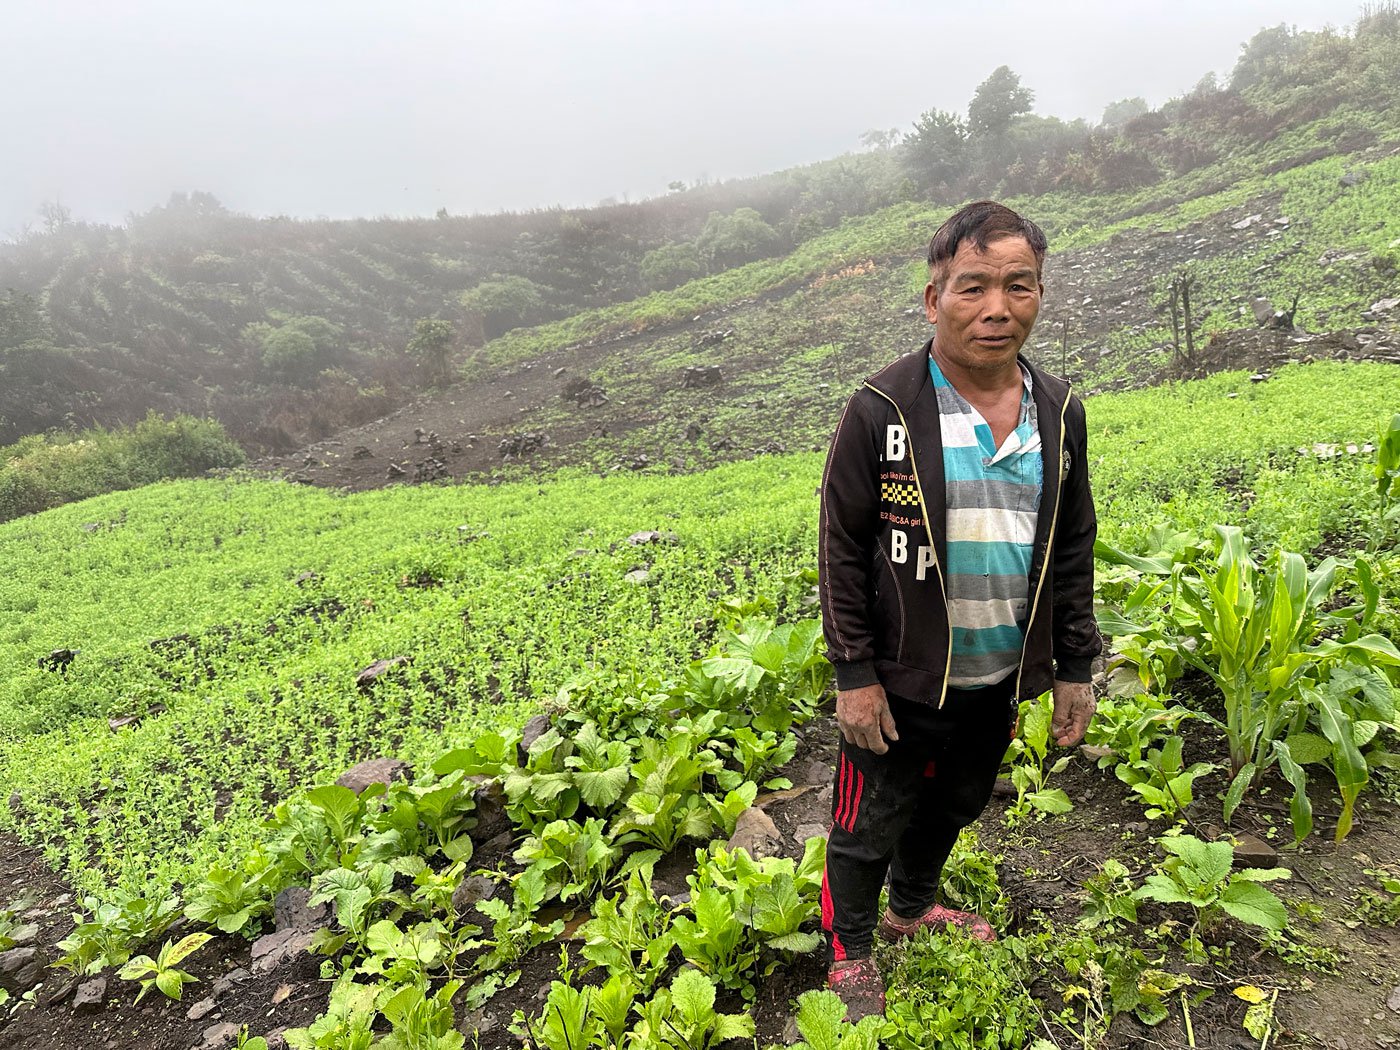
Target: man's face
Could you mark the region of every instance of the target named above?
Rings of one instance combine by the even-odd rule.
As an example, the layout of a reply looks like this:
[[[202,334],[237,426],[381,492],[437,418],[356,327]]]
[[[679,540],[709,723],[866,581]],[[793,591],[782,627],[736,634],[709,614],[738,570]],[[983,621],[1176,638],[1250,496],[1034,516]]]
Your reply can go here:
[[[964,242],[948,265],[940,288],[931,281],[925,290],[926,318],[937,325],[934,349],[939,358],[967,371],[998,371],[1011,366],[1035,323],[1043,293],[1034,254],[1024,237],[1005,237],[989,243],[984,253],[970,242]]]

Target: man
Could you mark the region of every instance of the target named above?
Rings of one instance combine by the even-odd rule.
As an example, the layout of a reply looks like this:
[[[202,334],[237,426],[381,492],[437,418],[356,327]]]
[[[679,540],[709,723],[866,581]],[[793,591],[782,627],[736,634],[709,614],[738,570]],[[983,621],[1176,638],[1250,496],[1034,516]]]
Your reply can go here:
[[[953,924],[986,941],[996,936],[985,918],[934,903],[941,871],[959,832],[985,808],[1015,724],[1019,701],[1054,689],[1053,737],[1061,747],[1079,742],[1094,711],[1090,667],[1101,646],[1092,606],[1095,517],[1088,481],[1084,409],[1067,385],[1018,356],[1039,314],[1046,240],[1039,227],[1002,205],[985,201],[965,206],[946,221],[930,241],[925,306],[936,333],[923,349],[880,370],[851,397],[835,431],[822,483],[819,572],[827,655],[837,669],[837,719],[842,735],[822,897],[823,922],[832,955],[828,984],[848,1004],[848,1020],[884,1012],[884,985],[871,957],[879,893],[889,874],[889,905],[877,928],[888,941]]]

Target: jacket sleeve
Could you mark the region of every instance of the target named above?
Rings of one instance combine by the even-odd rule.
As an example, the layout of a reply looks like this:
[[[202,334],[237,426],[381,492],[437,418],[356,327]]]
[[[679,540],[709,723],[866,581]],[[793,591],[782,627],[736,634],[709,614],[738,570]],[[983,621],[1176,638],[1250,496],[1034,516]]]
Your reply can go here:
[[[1053,554],[1053,647],[1057,679],[1072,682],[1091,681],[1092,660],[1103,650],[1094,610],[1094,546],[1097,530],[1096,517],[1089,480],[1085,410],[1078,397],[1072,397],[1065,419],[1065,448],[1068,454],[1068,474],[1063,481],[1061,514]]]
[[[837,425],[822,478],[818,559],[819,589],[827,654],[836,671],[837,689],[844,690],[877,683],[870,611],[871,575],[879,518],[879,455],[876,432],[858,391],[848,402]]]

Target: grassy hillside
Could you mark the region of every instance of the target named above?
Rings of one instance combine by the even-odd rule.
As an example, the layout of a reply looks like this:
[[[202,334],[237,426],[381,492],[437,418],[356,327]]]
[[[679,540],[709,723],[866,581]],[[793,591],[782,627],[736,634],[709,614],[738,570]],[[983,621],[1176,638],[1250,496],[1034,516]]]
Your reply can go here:
[[[269,801],[375,753],[422,760],[489,726],[516,724],[570,679],[595,669],[608,676],[673,677],[706,646],[707,613],[719,597],[802,596],[795,574],[813,565],[818,454],[758,458],[683,478],[566,476],[493,487],[398,489],[348,496],[270,482],[180,482],[107,496],[0,526],[0,555],[11,570],[0,608],[0,656],[11,672],[0,686],[0,766],[16,798],[2,825],[45,848],[48,859],[83,886],[161,887],[182,879],[209,850],[252,839]],[[1132,548],[1160,521],[1203,532],[1215,521],[1238,521],[1258,540],[1305,549],[1365,532],[1373,516],[1366,456],[1300,457],[1296,446],[1367,441],[1400,400],[1400,371],[1386,366],[1329,364],[1285,369],[1262,385],[1239,373],[1089,401],[1093,466],[1105,540]],[[376,660],[400,656],[413,661],[367,691],[356,687],[355,673]],[[675,541],[633,546],[627,538],[642,529],[675,534]],[[60,649],[81,650],[63,670],[42,669],[43,657]],[[107,719],[146,715],[132,727],[108,729]]]

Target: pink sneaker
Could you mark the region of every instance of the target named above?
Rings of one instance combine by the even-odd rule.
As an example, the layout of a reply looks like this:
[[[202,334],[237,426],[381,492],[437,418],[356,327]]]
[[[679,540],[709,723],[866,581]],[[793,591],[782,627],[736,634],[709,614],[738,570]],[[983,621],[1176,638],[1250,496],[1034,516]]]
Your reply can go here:
[[[892,942],[914,935],[921,927],[936,931],[951,926],[959,927],[978,940],[989,942],[996,940],[996,935],[990,923],[983,917],[975,913],[951,909],[935,904],[920,917],[906,924],[896,921],[889,910],[885,912],[879,925],[879,933],[887,941]]]
[[[854,1023],[868,1016],[883,1017],[885,1008],[885,993],[884,982],[872,957],[858,960],[833,963],[828,974],[828,988],[836,994],[847,1007],[846,1021]]]

